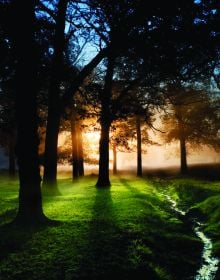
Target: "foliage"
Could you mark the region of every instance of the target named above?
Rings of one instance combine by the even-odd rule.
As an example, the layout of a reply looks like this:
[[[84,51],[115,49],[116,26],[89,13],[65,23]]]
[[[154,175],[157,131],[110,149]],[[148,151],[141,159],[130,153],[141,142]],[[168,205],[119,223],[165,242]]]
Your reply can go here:
[[[117,151],[126,152],[131,152],[136,151],[137,147],[136,142],[135,142],[137,138],[136,131],[136,124],[135,117],[131,117],[124,120],[122,120],[114,121],[111,126],[110,143],[111,147],[116,147]],[[149,136],[148,133],[149,128],[147,123],[143,120],[142,119],[141,129],[142,143],[143,145],[142,152],[146,152],[146,151],[145,147],[149,145],[157,145],[157,143],[152,141]]]
[[[162,116],[162,130],[166,132],[160,136],[166,143],[171,143],[184,137],[187,145],[193,149],[198,149],[205,145],[218,149],[220,142],[218,133],[219,129],[219,120],[218,95],[217,97],[210,93],[202,90],[198,90],[191,88],[181,88],[170,86],[167,91],[167,96],[168,104],[164,114]]]
[[[26,176],[30,185],[33,162],[38,169],[38,154],[31,160],[29,156],[33,150],[26,152],[30,142],[27,137],[36,136],[33,142],[37,150],[37,136],[31,132],[39,125],[36,114],[32,118],[27,117],[28,112],[31,116],[35,109],[46,114],[42,122],[47,123],[45,166],[48,182],[56,184],[57,142],[60,119],[68,105],[73,113],[73,104],[77,106],[79,118],[85,117],[93,105],[93,117],[97,112],[103,131],[100,143],[100,164],[104,174],[108,174],[108,135],[111,122],[120,119],[124,120],[131,116],[140,115],[147,120],[148,125],[152,125],[152,109],[164,105],[166,86],[175,86],[187,96],[190,92],[189,86],[199,84],[213,76],[217,86],[219,82],[219,9],[217,1],[213,0],[185,2],[181,0],[167,3],[161,0],[151,1],[114,0],[110,2],[101,0],[69,1],[27,1],[24,7],[17,4],[18,0],[0,2],[0,92],[1,96],[0,119],[1,140],[6,135],[14,139],[10,129],[14,130],[14,91],[24,97],[16,99],[17,107],[26,108],[17,113],[16,119],[21,119],[17,126],[25,126],[21,132],[17,149],[19,153],[19,144],[23,145],[24,151],[21,161],[27,168]],[[173,125],[167,140],[169,142],[183,134],[187,141],[194,146],[205,144],[219,149],[219,107],[204,98],[198,106],[174,104],[172,117]],[[127,135],[121,132],[113,138],[116,143],[128,147]],[[100,72],[91,84],[88,77],[101,61]],[[18,9],[13,10],[14,3],[19,9],[20,20],[14,25],[12,18]],[[96,55],[91,61],[91,46],[96,46]],[[89,46],[83,58],[82,52],[85,46]],[[28,124],[31,133],[25,137]],[[23,21],[29,19],[33,27]],[[90,86],[90,93],[82,83]],[[23,61],[24,65],[19,68],[19,61]],[[198,115],[203,119],[198,125]],[[164,274],[164,271],[158,268],[158,273]],[[32,10],[26,9],[31,2]],[[13,88],[15,81],[20,87]],[[49,110],[44,108],[47,100]],[[38,97],[38,104],[36,104],[35,92]],[[25,36],[25,28],[30,37]],[[26,195],[30,188],[25,188]],[[17,77],[14,82],[14,72]],[[34,97],[30,103],[29,97]],[[32,74],[32,81],[28,78]],[[78,92],[82,93],[78,99]],[[179,129],[180,123],[183,130]]]

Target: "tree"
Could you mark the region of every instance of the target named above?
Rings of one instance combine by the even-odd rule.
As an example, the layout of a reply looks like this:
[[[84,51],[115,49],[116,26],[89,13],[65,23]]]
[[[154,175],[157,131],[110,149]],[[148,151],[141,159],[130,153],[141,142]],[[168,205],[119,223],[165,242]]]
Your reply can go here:
[[[66,14],[68,0],[61,1],[60,0],[58,4],[58,10],[56,20],[56,24],[54,42],[54,51],[52,63],[51,68],[51,74],[49,92],[49,99],[48,112],[47,125],[45,145],[44,166],[44,174],[43,181],[45,186],[53,189],[53,191],[57,191],[56,179],[57,167],[57,145],[58,137],[53,137],[56,135],[58,136],[61,110],[60,107],[60,94],[61,76],[63,65],[63,54],[65,46],[65,39],[64,34]]]
[[[101,98],[101,112],[100,119],[101,131],[99,151],[100,158],[99,159],[99,173],[98,180],[96,184],[96,186],[101,187],[106,186],[106,187],[110,186],[109,171],[109,132],[112,120],[111,118],[111,114],[109,108],[111,96],[112,89],[112,85],[114,70],[114,59],[113,55],[108,57],[108,62],[105,79],[104,87]]]
[[[141,122],[140,117],[138,114],[136,117],[136,126],[137,142],[137,175],[138,177],[142,177],[142,147],[141,130]]]
[[[112,122],[110,133],[110,145],[112,149],[113,155],[113,174],[116,175],[117,173],[117,152],[120,151],[120,152],[131,151],[132,149],[129,142],[134,136],[134,132],[129,123],[127,120],[117,120]]]
[[[35,1],[30,0],[26,0],[23,2],[24,6],[17,0],[12,1],[12,7],[10,20],[18,15],[19,15],[19,20],[11,31],[14,44],[15,57],[17,58],[16,69],[15,73],[16,113],[17,136],[16,151],[18,161],[20,189],[19,190],[19,209],[16,217],[16,221],[24,223],[35,223],[45,221],[45,217],[42,209],[41,186],[41,181],[38,157],[38,145],[37,122],[36,90],[37,70],[37,56],[36,47],[34,39],[35,23]]]
[[[100,118],[99,117],[101,128],[100,147],[99,170],[98,180],[95,186],[101,187],[110,186],[109,171],[109,132],[112,121],[114,120],[116,116],[113,112],[113,106],[114,97],[112,91],[112,86],[115,72],[115,68],[117,61],[120,56],[127,55],[125,51],[129,48],[133,38],[130,33],[133,35],[143,23],[144,19],[146,20],[145,15],[146,14],[140,13],[140,8],[143,3],[132,3],[129,1],[125,1],[121,3],[115,1],[110,4],[102,1],[91,1],[91,5],[97,18],[95,27],[98,26],[96,29],[98,34],[103,41],[109,48],[109,53],[106,60],[106,71],[103,88],[100,91],[100,101],[101,105]],[[136,18],[137,14],[139,17]]]
[[[188,170],[187,159],[187,151],[190,146],[197,149],[203,145],[208,145],[213,147],[217,147],[219,142],[218,137],[219,126],[218,122],[219,118],[217,109],[213,104],[212,99],[207,92],[190,88],[174,88],[173,86],[168,90],[170,90],[168,98],[169,100],[169,105],[166,114],[162,117],[163,129],[167,132],[163,136],[165,143],[171,143],[174,141],[179,141],[180,145],[180,170],[182,175],[187,174]]]
[[[150,32],[158,36],[160,30],[166,31],[165,34],[167,34],[167,30],[163,27],[168,26],[172,29],[174,24],[179,25],[179,19],[184,18],[180,16],[177,19],[176,14],[179,14],[179,9],[183,10],[183,14],[190,9],[193,4],[187,5],[187,9],[184,8],[180,1],[175,5],[169,6],[172,15],[173,17],[171,22],[170,17],[166,16],[168,9],[163,3],[162,1],[155,1],[149,5],[145,6],[144,0],[134,4],[132,1],[123,1],[123,3],[118,3],[118,1],[114,1],[110,4],[103,1],[92,1],[84,2],[85,6],[88,5],[88,9],[81,9],[80,14],[85,21],[77,26],[95,30],[96,43],[100,42],[99,46],[107,46],[107,47],[115,57],[122,55],[124,56],[128,47],[133,42],[140,47],[137,43],[141,36],[139,35],[145,35],[149,44]],[[91,71],[107,54],[106,50],[101,50],[93,60],[87,66],[83,68],[77,76],[74,82],[63,96],[64,107],[70,101],[72,96],[78,89],[85,78]],[[58,136],[58,124],[56,128],[52,138],[55,140]],[[56,166],[56,159],[51,157],[51,165]],[[154,46],[158,52],[160,44],[154,41]],[[51,171],[51,176],[55,182],[56,179],[56,173]],[[56,154],[55,145],[53,145],[54,152],[50,154]],[[77,11],[80,10],[80,4],[78,7],[74,7]],[[151,43],[147,50],[152,50]],[[100,160],[105,166],[107,168],[105,161]],[[109,178],[105,178],[108,185]],[[187,19],[192,19],[190,15]],[[151,38],[155,41],[155,36]],[[177,24],[174,22],[178,19]],[[163,16],[163,20],[161,20],[161,16]],[[162,26],[161,21],[164,25]]]
[[[82,130],[81,123],[79,117],[77,118],[75,108],[73,108],[71,114],[71,118],[70,123],[71,121],[71,128],[72,148],[72,164],[73,168],[72,173],[72,177],[73,179],[77,179],[79,177],[84,176],[84,166],[83,161],[84,163],[83,154],[82,134]]]
[[[48,129],[47,130],[45,153],[45,163],[44,180],[45,184],[49,183],[52,187],[52,184],[56,189],[57,160],[57,146],[60,118],[63,111],[64,113],[66,106],[71,106],[73,97],[85,79],[100,62],[106,54],[106,50],[101,49],[97,55],[86,65],[80,69],[77,73],[74,74],[74,81],[70,80],[61,95],[59,85],[60,87],[60,82],[61,68],[54,65],[59,61],[59,65],[62,54],[62,51],[68,49],[68,44],[72,35],[74,35],[77,42],[79,34],[84,28],[83,24],[79,21],[80,17],[77,11],[77,3],[73,2],[67,7],[68,23],[70,27],[70,33],[66,35],[64,27],[66,20],[64,9],[64,7],[69,1],[60,1],[59,4],[60,8],[58,10],[57,17],[55,18],[56,22],[56,47],[53,43],[54,55],[54,61],[57,61],[52,67],[52,71],[54,74],[54,82],[56,83],[51,82],[51,90],[50,101],[47,125]],[[54,14],[51,9],[41,4],[43,10],[46,10],[49,15]],[[73,24],[75,19],[78,24]],[[55,52],[57,47],[60,52]],[[76,18],[73,15],[76,11]],[[56,84],[56,90],[54,89]]]

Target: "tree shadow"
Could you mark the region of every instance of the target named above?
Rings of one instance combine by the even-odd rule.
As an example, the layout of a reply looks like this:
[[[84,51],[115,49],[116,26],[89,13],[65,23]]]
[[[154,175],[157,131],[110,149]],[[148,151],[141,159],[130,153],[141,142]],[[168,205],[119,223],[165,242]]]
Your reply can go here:
[[[191,279],[192,276],[198,268],[198,262],[200,259],[200,254],[202,247],[200,242],[194,238],[194,234],[191,228],[185,226],[178,218],[173,211],[170,211],[163,201],[158,200],[153,193],[143,193],[133,186],[131,181],[127,179],[121,178],[120,181],[132,194],[134,199],[136,199],[137,207],[143,208],[143,215],[140,215],[137,221],[142,225],[139,234],[139,241],[143,247],[146,246],[150,248],[153,253],[152,256],[152,262],[156,266],[164,268],[173,278],[171,279]],[[167,215],[163,215],[166,211]],[[184,267],[184,270],[179,268]]]
[[[89,222],[89,226],[87,238],[87,245],[83,255],[80,261],[80,265],[78,273],[78,279],[107,279],[113,271],[118,270],[117,263],[118,250],[125,250],[122,248],[123,244],[119,244],[121,240],[119,230],[116,224],[116,217],[114,212],[113,205],[110,188],[96,188],[96,194],[93,208],[92,210],[93,212],[91,221]],[[120,251],[120,255],[122,254]]]
[[[35,233],[43,231],[46,228],[50,226],[56,226],[61,223],[54,221],[48,219],[48,221],[44,223],[22,224],[15,222],[16,212],[17,214],[17,209],[15,208],[16,209],[12,209],[5,211],[1,216],[0,214],[0,219],[4,219],[5,223],[0,225],[0,261],[2,260],[12,253],[16,253],[23,249],[26,243],[32,238]]]
[[[132,198],[135,202],[136,208],[140,208],[143,213],[143,215],[138,214],[137,221],[138,223],[138,221],[143,224],[143,228],[148,232],[152,230],[150,229],[158,228],[159,230],[158,232],[163,229],[162,224],[163,226],[163,219],[158,214],[158,210],[156,213],[156,209],[155,206],[157,205],[158,201],[156,201],[154,193],[150,194],[142,192],[135,187],[134,187],[132,182],[128,179],[122,178],[120,178],[120,181],[125,188],[129,191],[132,196]],[[162,202],[158,207],[158,208],[162,207]]]
[[[1,212],[0,218],[1,222],[0,227],[11,223],[11,221],[13,221],[16,216],[17,210],[16,208],[12,208],[14,209],[9,209],[2,213]]]
[[[142,198],[147,198],[147,195],[144,193],[143,193],[137,189],[138,188],[132,186],[130,182],[130,180],[123,178],[121,178],[119,179],[123,186],[124,186],[130,191],[137,197]]]
[[[128,252],[133,236],[128,232],[121,228],[117,221],[117,214],[115,210],[111,195],[111,188],[97,188],[93,211],[93,216],[90,222],[87,238],[87,245],[81,258],[79,269],[72,279],[93,280],[128,279],[145,279],[147,275],[152,280],[156,279],[152,272],[147,265],[143,268],[137,268],[133,266],[128,257],[129,252]]]

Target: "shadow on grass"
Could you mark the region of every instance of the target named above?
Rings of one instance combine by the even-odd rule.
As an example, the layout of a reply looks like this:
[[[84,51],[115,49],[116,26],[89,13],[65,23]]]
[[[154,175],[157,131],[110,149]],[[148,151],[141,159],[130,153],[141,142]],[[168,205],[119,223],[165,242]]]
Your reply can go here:
[[[124,187],[125,187],[135,195],[135,197],[142,199],[143,198],[147,198],[147,195],[144,193],[143,193],[137,189],[138,188],[132,186],[131,180],[126,179],[124,178],[120,178],[120,181]]]
[[[199,263],[202,246],[200,242],[193,238],[194,236],[192,229],[184,225],[173,213],[174,217],[170,216],[172,212],[168,211],[167,206],[153,194],[143,193],[133,186],[133,182],[127,179],[121,178],[120,181],[131,193],[136,200],[137,206],[143,209],[143,215],[140,215],[137,219],[137,223],[140,223],[139,239],[136,248],[142,248],[140,253],[146,258],[144,255],[144,248],[150,248],[151,253],[151,261],[155,270],[159,272],[158,279],[170,279],[168,275],[172,275],[172,279],[191,279],[192,275],[196,272]]]
[[[129,233],[124,231],[117,223],[117,214],[114,209],[114,206],[111,195],[111,188],[102,188],[104,189],[97,188],[93,211],[93,216],[89,226],[87,245],[83,253],[83,255],[80,261],[80,265],[77,274],[72,279],[94,280],[121,279],[146,279],[147,275],[152,280],[156,279],[151,270],[146,266],[142,269],[137,269],[133,267],[128,258],[128,249],[132,239]]]
[[[9,254],[18,252],[22,250],[24,246],[32,237],[35,233],[42,231],[46,228],[50,226],[56,226],[60,224],[59,222],[50,220],[48,219],[47,223],[41,224],[24,225],[16,223],[15,220],[17,209],[12,209],[5,211],[0,217],[0,219],[2,219],[6,222],[0,226],[0,261],[8,256]]]
[[[13,209],[11,209],[7,210],[0,215],[0,218],[1,222],[0,227],[4,225],[5,224],[9,224],[11,220],[12,222],[15,217],[17,212],[17,209],[15,208]]]

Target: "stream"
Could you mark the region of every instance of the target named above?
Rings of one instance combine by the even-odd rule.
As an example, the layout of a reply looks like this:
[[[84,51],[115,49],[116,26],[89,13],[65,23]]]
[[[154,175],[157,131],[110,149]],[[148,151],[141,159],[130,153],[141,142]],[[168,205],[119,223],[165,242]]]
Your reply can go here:
[[[201,229],[202,225],[200,222],[195,220],[195,225],[193,229],[196,235],[200,238],[204,245],[202,253],[201,263],[200,267],[196,273],[196,276],[192,279],[197,280],[214,280],[215,278],[216,273],[218,269],[219,259],[216,258],[212,256],[212,243],[211,239],[206,236],[202,231]],[[186,211],[184,211],[178,208],[176,201],[172,199],[169,195],[165,194],[164,195],[171,205],[171,208],[176,212],[182,215],[186,215]]]

